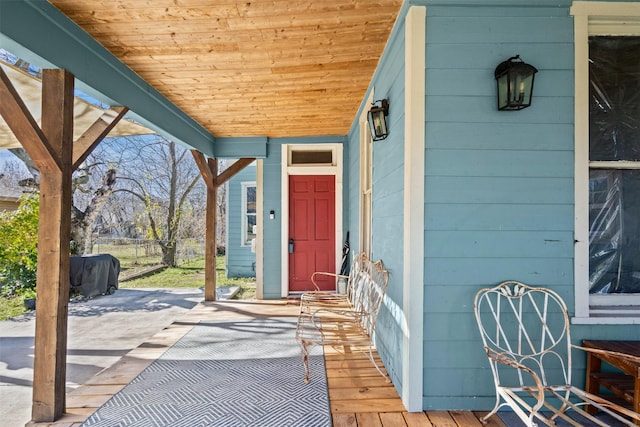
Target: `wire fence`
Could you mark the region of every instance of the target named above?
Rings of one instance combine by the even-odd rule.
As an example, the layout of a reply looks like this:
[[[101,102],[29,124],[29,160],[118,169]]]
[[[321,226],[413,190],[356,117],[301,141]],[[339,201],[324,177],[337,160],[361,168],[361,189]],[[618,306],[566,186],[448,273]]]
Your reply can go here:
[[[109,254],[119,259],[122,267],[147,266],[161,264],[162,258],[162,251],[159,242],[154,240],[123,238],[115,238],[99,237],[94,243],[92,254]],[[182,239],[177,241],[176,260],[176,265],[181,265],[188,262],[205,256],[205,252],[204,239]]]

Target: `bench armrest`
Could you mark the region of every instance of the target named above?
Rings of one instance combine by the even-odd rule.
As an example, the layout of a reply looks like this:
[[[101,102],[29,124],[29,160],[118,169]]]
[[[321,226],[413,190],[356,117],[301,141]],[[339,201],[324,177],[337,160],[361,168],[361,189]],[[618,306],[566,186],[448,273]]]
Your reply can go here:
[[[367,312],[357,311],[350,309],[346,309],[322,308],[314,311],[313,316],[320,319],[325,318],[329,318],[338,316],[353,319],[353,320],[358,320],[371,314]]]
[[[311,277],[312,284],[313,284],[317,291],[321,290],[316,282],[316,275],[321,275],[333,277],[337,279],[339,278],[343,278],[347,280],[348,280],[349,276],[326,272],[314,272]]]
[[[532,396],[538,401],[532,410],[536,411],[543,406],[545,399],[545,392],[544,385],[535,371],[510,357],[502,353],[497,352],[489,347],[484,346],[488,358],[493,361],[516,369],[530,375],[535,382],[535,386],[528,387]]]

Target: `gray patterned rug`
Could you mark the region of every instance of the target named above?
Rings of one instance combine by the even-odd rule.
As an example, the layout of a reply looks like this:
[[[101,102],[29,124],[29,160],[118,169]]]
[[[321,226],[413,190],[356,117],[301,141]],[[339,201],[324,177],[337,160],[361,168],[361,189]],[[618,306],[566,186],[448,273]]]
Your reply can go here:
[[[304,371],[300,356],[300,349],[295,339],[295,318],[270,318],[228,322],[201,322],[129,384],[97,410],[82,426],[139,427],[180,426],[186,427],[207,426],[241,427],[248,426],[264,427],[299,426],[321,427],[332,426],[323,356],[321,347],[314,347],[310,358],[311,384],[303,384]]]

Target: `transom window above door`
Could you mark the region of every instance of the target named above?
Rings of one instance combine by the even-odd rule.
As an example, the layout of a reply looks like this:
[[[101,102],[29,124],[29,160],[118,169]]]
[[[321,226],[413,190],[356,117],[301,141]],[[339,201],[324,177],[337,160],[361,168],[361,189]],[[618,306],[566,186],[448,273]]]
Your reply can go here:
[[[335,157],[335,150],[330,147],[326,148],[310,147],[309,148],[299,146],[289,149],[288,156],[288,166],[335,166],[336,162]]]

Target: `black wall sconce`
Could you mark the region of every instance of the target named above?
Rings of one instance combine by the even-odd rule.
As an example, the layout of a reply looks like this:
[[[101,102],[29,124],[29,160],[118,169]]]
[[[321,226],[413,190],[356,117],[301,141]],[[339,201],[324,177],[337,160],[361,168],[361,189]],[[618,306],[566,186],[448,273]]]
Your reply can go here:
[[[495,68],[495,77],[497,81],[498,101],[498,110],[520,110],[529,107],[531,102],[535,74],[538,70],[534,67],[522,61],[519,54],[501,63]]]
[[[371,130],[372,139],[375,141],[385,139],[388,135],[388,129],[386,120],[386,116],[388,116],[389,104],[387,99],[381,99],[383,100],[374,101],[368,115],[368,119]]]

